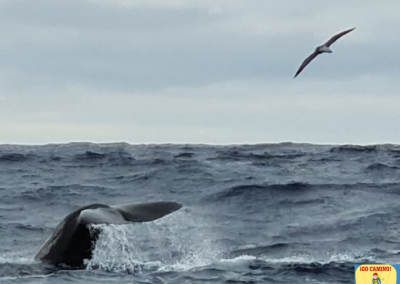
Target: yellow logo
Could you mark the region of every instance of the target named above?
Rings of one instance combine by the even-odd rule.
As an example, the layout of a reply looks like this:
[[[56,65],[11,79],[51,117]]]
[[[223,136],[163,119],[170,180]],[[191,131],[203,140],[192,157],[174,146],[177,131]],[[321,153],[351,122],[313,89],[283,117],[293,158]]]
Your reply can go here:
[[[356,284],[397,284],[397,273],[395,268],[391,265],[381,265],[375,264],[377,265],[362,265],[356,268],[355,276]]]

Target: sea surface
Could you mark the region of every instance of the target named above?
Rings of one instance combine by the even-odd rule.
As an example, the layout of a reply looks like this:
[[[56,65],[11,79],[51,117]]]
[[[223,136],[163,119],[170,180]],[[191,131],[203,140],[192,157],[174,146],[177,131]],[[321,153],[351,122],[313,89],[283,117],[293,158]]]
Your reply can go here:
[[[354,264],[377,263],[400,264],[400,146],[392,145],[358,146],[354,145],[268,144],[220,146],[204,145],[149,145],[72,143],[38,146],[0,145],[0,283],[218,283],[354,283]],[[93,203],[112,205],[160,200],[181,202],[183,206],[180,210],[153,222],[122,225],[104,225],[92,259],[84,270],[56,270],[32,259],[35,254],[64,217],[80,207]]]

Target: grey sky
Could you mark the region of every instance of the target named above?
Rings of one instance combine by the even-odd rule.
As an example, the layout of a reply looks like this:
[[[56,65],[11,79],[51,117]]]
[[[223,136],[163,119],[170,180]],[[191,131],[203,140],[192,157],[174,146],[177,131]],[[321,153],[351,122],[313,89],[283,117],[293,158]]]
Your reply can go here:
[[[39,144],[77,141],[147,143],[264,143],[285,141],[319,143],[400,143],[400,134],[398,126],[400,105],[400,41],[398,34],[400,2],[393,0],[277,1],[264,0],[254,1],[219,0],[213,1],[151,0],[40,0],[34,1],[0,0],[0,143]],[[319,56],[294,80],[293,75],[305,57],[336,33],[352,27],[357,29],[332,45],[333,54]]]

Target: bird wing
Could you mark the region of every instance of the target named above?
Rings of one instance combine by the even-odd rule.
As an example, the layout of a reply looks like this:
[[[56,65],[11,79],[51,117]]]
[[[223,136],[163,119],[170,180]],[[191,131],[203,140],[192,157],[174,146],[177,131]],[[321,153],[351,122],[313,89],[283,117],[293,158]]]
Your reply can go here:
[[[350,32],[354,30],[356,28],[352,28],[352,29],[347,30],[339,33],[334,36],[327,41],[324,45],[327,45],[325,46],[329,47],[336,41],[341,37]]]
[[[305,59],[296,73],[294,77],[295,78],[299,75],[304,68],[316,57],[317,57],[318,53],[317,51],[313,51],[315,52],[313,53]]]

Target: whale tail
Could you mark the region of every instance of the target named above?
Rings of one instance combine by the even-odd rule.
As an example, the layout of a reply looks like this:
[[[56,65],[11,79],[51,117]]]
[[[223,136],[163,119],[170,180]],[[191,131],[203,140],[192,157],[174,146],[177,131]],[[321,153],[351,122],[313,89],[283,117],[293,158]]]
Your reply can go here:
[[[149,222],[158,219],[175,211],[182,207],[181,204],[174,202],[149,202],[147,203],[141,203],[121,205],[119,206],[90,208],[82,210],[79,217],[79,222],[82,224],[126,224],[132,222]]]
[[[183,206],[176,202],[148,202],[150,203],[128,204],[115,207],[122,215],[125,220],[132,222],[145,222],[152,221],[158,219],[175,211],[181,208]]]
[[[181,208],[181,204],[174,202],[150,202],[144,203],[129,204],[111,207],[103,204],[94,204],[83,207],[71,213],[62,220],[53,233],[36,255],[34,259],[45,261],[53,264],[57,266],[62,266],[66,265],[71,268],[75,267],[79,268],[83,267],[84,259],[91,259],[101,229],[96,229],[93,233],[89,229],[90,224],[125,224],[135,222],[148,222],[158,219],[175,211]]]

